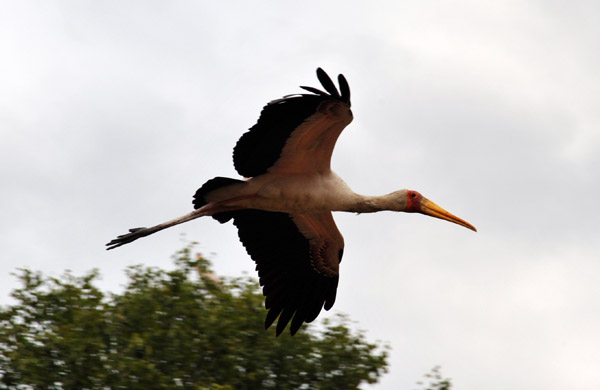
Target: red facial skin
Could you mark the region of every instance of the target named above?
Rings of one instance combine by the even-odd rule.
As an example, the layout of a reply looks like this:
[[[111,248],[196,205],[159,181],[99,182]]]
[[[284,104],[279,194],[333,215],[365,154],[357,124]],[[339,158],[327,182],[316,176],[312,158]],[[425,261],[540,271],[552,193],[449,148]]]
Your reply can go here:
[[[422,212],[421,205],[421,200],[423,197],[419,192],[411,190],[407,190],[407,201],[406,212]]]

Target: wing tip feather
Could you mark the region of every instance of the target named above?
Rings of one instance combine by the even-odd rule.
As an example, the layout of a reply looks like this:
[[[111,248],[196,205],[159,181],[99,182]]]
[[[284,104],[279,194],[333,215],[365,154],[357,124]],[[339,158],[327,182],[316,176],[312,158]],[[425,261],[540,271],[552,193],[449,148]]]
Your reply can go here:
[[[316,71],[317,77],[325,90],[323,91],[313,87],[305,86],[299,87],[320,96],[329,96],[345,103],[349,106],[351,105],[350,98],[350,90],[348,82],[343,74],[339,74],[338,77],[339,91],[328,74],[319,66]]]
[[[329,76],[322,68],[318,67],[316,72],[318,80],[320,81],[322,85],[329,94],[337,99],[340,99],[341,97],[337,88]]]
[[[351,97],[349,85],[346,79],[343,74],[339,74],[338,77],[338,83],[340,87],[341,96],[341,100],[348,104],[350,107],[350,95]]]

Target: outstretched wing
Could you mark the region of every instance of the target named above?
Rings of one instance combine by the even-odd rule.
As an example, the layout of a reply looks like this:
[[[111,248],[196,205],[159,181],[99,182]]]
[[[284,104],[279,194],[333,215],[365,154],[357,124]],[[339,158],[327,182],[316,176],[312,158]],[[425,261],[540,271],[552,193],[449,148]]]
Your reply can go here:
[[[257,210],[244,210],[231,213],[241,241],[249,254],[255,262],[265,299],[265,307],[269,310],[265,322],[266,329],[279,317],[276,328],[276,335],[280,334],[291,320],[290,333],[294,335],[303,323],[313,321],[319,314],[322,308],[329,310],[335,302],[339,276],[338,272],[343,250],[343,240],[329,212],[317,215],[295,215]]]
[[[343,75],[337,76],[341,91],[338,91],[333,82],[322,69],[318,67],[317,75],[326,92],[310,87],[301,87],[313,94],[290,95],[267,104],[263,109],[257,123],[238,140],[233,153],[234,165],[239,174],[245,177],[253,177],[268,172],[295,172],[318,171],[329,169],[331,155],[339,134],[352,120],[349,85]]]

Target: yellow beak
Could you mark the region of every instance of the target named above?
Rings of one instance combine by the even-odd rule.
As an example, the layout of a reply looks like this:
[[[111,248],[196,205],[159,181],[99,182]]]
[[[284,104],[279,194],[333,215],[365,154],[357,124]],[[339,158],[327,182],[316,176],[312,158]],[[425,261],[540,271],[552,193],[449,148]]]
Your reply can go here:
[[[450,213],[439,206],[433,202],[423,197],[420,202],[421,213],[430,216],[438,218],[452,222],[472,230],[476,232],[477,230],[474,226],[460,218]]]

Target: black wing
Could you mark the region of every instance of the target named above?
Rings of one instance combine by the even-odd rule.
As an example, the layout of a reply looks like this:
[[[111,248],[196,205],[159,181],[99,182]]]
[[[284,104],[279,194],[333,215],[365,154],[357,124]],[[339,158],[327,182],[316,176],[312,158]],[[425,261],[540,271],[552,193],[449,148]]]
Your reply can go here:
[[[267,104],[263,109],[257,123],[237,141],[233,154],[234,166],[238,173],[245,177],[254,177],[265,173],[279,158],[287,140],[293,131],[318,111],[319,106],[326,101],[335,101],[344,103],[350,108],[350,92],[348,84],[343,75],[338,76],[341,93],[337,90],[331,78],[319,67],[317,73],[318,78],[325,89],[325,92],[312,87],[300,87],[314,94],[290,95]]]
[[[269,310],[265,322],[265,330],[279,317],[276,328],[276,335],[280,334],[291,320],[290,333],[294,335],[303,323],[313,321],[319,314],[322,308],[329,310],[335,302],[339,275],[327,276],[316,271],[311,264],[309,241],[300,232],[290,216],[286,213],[270,212],[258,210],[244,210],[231,213],[241,241],[249,254],[255,262],[265,299],[265,307]]]

